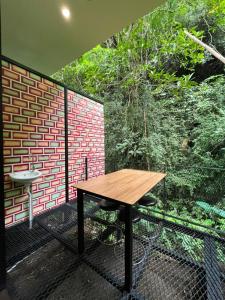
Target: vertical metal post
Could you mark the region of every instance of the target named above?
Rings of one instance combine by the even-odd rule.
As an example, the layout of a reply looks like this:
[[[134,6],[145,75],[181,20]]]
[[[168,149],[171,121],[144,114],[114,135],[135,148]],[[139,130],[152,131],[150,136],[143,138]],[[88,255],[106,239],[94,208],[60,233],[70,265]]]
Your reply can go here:
[[[5,245],[5,224],[4,203],[4,184],[3,186],[4,178],[4,172],[3,167],[4,167],[3,146],[3,109],[2,96],[3,92],[2,83],[2,45],[1,28],[0,30],[0,52],[1,56],[0,69],[0,183],[1,181],[0,188],[0,193],[1,197],[0,202],[0,291],[4,289],[6,286],[6,263],[5,258],[6,260]],[[1,2],[0,4],[0,29],[1,27]]]
[[[220,270],[217,259],[217,254],[215,242],[213,238],[214,237],[211,237],[205,236],[204,241],[204,254],[205,270],[206,274],[207,294],[207,299],[210,300],[220,300],[224,299],[223,296],[222,284],[221,281]]]
[[[167,201],[166,192],[166,177],[164,177],[163,182],[163,206],[164,208],[163,212],[168,208],[167,205],[168,205]],[[164,166],[164,172],[166,175],[167,170],[166,163]]]
[[[85,180],[88,180],[88,159],[89,158],[85,157]]]
[[[77,207],[78,225],[78,248],[79,254],[82,254],[84,251],[84,212],[83,195],[83,191],[79,189],[77,189]]]
[[[126,205],[125,210],[125,216],[126,214],[125,223],[125,290],[128,292],[130,292],[132,288],[133,279],[132,278],[132,264],[133,244],[133,237],[132,218],[132,206],[130,205]]]
[[[69,202],[69,166],[68,143],[68,92],[67,88],[64,88],[64,116],[65,134],[65,194],[66,202]]]

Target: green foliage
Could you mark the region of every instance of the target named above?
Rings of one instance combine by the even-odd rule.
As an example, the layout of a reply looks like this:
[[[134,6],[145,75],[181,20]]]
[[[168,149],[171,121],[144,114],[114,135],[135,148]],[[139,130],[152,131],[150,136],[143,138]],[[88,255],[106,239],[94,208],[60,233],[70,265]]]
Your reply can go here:
[[[225,197],[224,193],[225,171],[204,169],[214,167],[225,167],[225,79],[222,65],[201,47],[190,39],[184,34],[184,28],[225,55],[225,0],[198,0],[188,1],[168,0],[164,5],[132,24],[57,73],[53,77],[62,81],[73,88],[87,93],[104,101],[105,111],[105,125],[106,165],[107,171],[127,167],[156,170],[169,169],[167,179],[167,207],[158,207],[175,215],[179,215],[187,219],[196,219],[204,224],[225,230],[225,223],[223,219],[206,212],[201,208],[195,206],[196,197],[203,193],[202,200],[219,207],[223,205]],[[162,188],[158,188],[155,195],[161,200]],[[203,169],[188,169],[191,165],[199,166]],[[204,70],[199,74],[198,69]]]

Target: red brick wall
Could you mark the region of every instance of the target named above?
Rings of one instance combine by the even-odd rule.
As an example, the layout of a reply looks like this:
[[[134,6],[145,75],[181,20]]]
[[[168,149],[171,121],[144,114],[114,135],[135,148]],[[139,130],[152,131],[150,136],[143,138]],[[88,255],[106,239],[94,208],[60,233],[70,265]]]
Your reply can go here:
[[[11,182],[8,173],[13,172],[31,169],[31,155],[33,155],[35,167],[42,172],[42,176],[32,184],[34,203],[34,214],[38,213],[65,202],[65,143],[64,120],[64,95],[62,87],[7,62],[3,62],[3,93],[4,143],[4,167],[5,181],[4,185],[5,217],[6,226],[28,218],[28,198],[24,186]],[[69,134],[69,166],[70,198],[75,198],[75,193],[71,185],[84,177],[84,158],[89,156],[90,166],[90,176],[97,176],[104,173],[104,139],[103,106],[89,99],[69,91],[68,102],[69,110],[68,114]]]
[[[104,124],[103,107],[102,105],[91,100],[78,95],[73,92],[69,91],[68,96],[68,125],[69,133],[68,131],[69,149],[69,191],[70,199],[75,198],[74,190],[71,185],[77,182],[77,180],[83,180],[85,173],[85,166],[84,161],[86,156],[88,159],[88,178],[95,177],[104,174],[105,169],[104,162]]]

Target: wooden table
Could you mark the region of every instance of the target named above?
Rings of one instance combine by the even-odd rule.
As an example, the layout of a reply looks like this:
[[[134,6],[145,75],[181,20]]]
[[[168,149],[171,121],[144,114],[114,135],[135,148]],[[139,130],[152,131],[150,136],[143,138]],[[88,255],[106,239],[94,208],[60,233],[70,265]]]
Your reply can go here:
[[[93,195],[107,200],[119,202],[121,205],[125,206],[125,214],[127,217],[125,221],[125,289],[130,292],[132,285],[132,259],[133,241],[132,237],[133,233],[132,226],[132,206],[136,204],[138,200],[154,187],[158,183],[167,175],[163,173],[129,169],[125,169],[108,174],[100,176],[72,186],[77,188],[77,200],[78,222],[78,250],[81,255],[84,251],[84,220],[83,197],[83,193]]]

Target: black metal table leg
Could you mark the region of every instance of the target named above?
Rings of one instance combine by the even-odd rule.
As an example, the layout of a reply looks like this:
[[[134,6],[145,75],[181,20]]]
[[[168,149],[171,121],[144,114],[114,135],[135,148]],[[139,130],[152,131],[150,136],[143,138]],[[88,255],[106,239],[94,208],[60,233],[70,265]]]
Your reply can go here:
[[[79,254],[82,254],[84,251],[84,212],[83,195],[83,191],[79,189],[77,189],[77,206],[78,226],[78,248]]]
[[[133,242],[133,237],[132,218],[132,206],[130,205],[126,205],[125,210],[126,215],[125,224],[125,290],[128,292],[130,292],[132,288],[132,282],[133,284],[132,275],[132,262]]]

